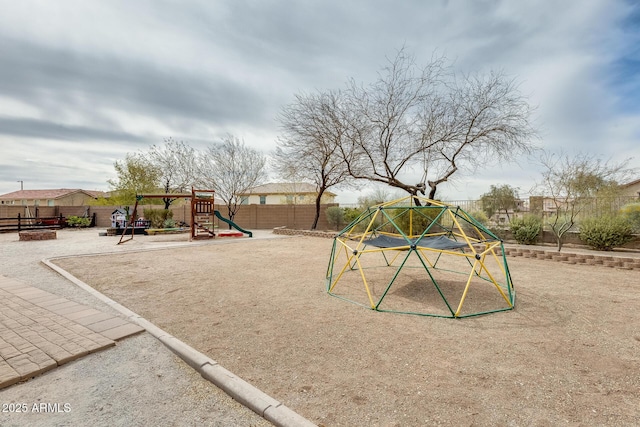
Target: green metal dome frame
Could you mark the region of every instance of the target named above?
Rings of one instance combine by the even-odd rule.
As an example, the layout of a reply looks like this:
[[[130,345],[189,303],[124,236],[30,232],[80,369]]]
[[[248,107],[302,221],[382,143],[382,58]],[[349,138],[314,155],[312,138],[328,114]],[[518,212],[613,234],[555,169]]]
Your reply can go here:
[[[407,197],[369,207],[335,237],[326,276],[326,290],[331,295],[379,311],[439,317],[459,318],[512,310],[515,305],[515,291],[505,254],[502,240],[460,207],[416,196]]]

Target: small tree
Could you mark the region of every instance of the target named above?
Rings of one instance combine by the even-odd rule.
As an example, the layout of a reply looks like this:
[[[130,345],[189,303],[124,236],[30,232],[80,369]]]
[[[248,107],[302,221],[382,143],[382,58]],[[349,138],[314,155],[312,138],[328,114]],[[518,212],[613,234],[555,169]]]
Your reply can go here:
[[[331,206],[326,209],[326,214],[327,220],[330,225],[335,226],[337,231],[344,225],[345,219],[345,213],[344,209],[338,206]]]
[[[114,167],[117,175],[116,179],[111,179],[107,181],[111,189],[111,195],[109,199],[109,204],[118,205],[127,205],[135,203],[137,194],[150,193],[158,192],[160,185],[161,171],[142,154],[127,154],[124,160],[115,162]]]
[[[344,124],[339,117],[340,104],[342,101],[340,92],[321,93],[296,95],[295,102],[284,107],[278,116],[282,133],[277,142],[278,146],[272,156],[276,171],[287,180],[314,182],[317,190],[315,201],[315,216],[310,229],[316,229],[319,220],[322,197],[329,188],[343,184],[348,180],[349,174],[345,163],[342,159],[340,150],[345,131]]]
[[[628,168],[629,159],[619,163],[604,161],[591,155],[579,154],[573,157],[563,153],[558,155],[545,152],[539,160],[543,168],[542,180],[536,187],[551,204],[551,211],[546,213],[546,222],[556,239],[558,251],[562,248],[566,233],[573,228],[582,212],[597,195],[605,193],[609,195],[614,194],[619,190],[618,182],[623,182],[635,171]]]
[[[483,211],[489,219],[497,212],[504,212],[506,215],[509,222],[511,222],[509,211],[514,212],[518,209],[518,203],[519,199],[517,189],[516,189],[506,184],[497,186],[493,185],[490,186],[490,191],[482,195],[480,199]]]
[[[165,194],[189,192],[192,185],[195,183],[197,174],[197,152],[186,143],[169,138],[164,141],[164,146],[152,145],[149,150],[145,155],[149,163],[153,165],[160,175],[160,186]],[[164,203],[164,208],[169,209],[170,205],[176,199],[168,197],[162,199]]]
[[[266,157],[259,151],[245,145],[244,141],[228,133],[221,141],[210,146],[201,154],[199,164],[200,177],[199,184],[206,188],[215,190],[218,197],[226,203],[228,217],[232,222],[241,205],[241,195],[247,193],[249,189],[261,183],[265,176]]]

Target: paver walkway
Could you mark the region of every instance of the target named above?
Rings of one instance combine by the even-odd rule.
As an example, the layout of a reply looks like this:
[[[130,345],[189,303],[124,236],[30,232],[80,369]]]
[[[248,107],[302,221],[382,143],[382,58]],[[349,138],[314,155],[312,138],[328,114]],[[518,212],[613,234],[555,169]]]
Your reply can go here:
[[[83,356],[115,345],[115,341],[143,331],[144,329],[115,315],[109,314],[6,277],[0,275],[0,298],[2,305],[0,312],[0,389],[25,380]]]

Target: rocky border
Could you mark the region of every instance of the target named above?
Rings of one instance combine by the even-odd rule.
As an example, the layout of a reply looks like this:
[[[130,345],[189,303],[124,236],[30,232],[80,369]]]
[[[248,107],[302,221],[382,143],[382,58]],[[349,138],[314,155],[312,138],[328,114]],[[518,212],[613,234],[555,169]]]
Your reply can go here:
[[[559,252],[556,250],[548,250],[531,248],[513,247],[509,247],[505,246],[505,255],[512,257],[520,257],[544,260],[556,261],[574,265],[594,265],[620,269],[625,270],[640,270],[640,258],[583,253],[567,252]],[[289,229],[281,227],[273,229],[273,234],[296,236],[306,236],[326,238],[333,238],[339,233],[328,231]]]
[[[595,265],[626,270],[640,270],[640,258],[627,257],[621,256],[610,256],[595,254],[568,252],[559,252],[556,250],[544,250],[542,249],[505,247],[505,255],[513,257],[519,257],[545,260],[549,260],[561,262],[568,264],[581,265]]]
[[[328,238],[335,238],[338,234],[338,232],[311,230],[290,229],[283,227],[273,228],[273,234],[281,235],[298,236],[306,236]]]

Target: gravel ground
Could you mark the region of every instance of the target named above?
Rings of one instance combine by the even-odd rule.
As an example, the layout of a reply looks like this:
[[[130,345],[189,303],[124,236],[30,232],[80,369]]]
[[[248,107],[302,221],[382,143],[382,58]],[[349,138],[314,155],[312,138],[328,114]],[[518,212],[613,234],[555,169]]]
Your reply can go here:
[[[416,426],[428,425],[521,426],[573,425],[640,426],[640,326],[635,316],[640,305],[640,278],[637,271],[510,257],[509,264],[518,297],[516,310],[465,319],[445,319],[375,312],[326,295],[324,281],[332,240],[308,237],[269,240],[245,239],[224,244],[137,253],[135,257],[118,255],[63,259],[55,262],[81,279],[213,359],[311,421],[324,426]],[[406,301],[418,302],[415,291],[425,278],[410,272],[400,277],[391,294]]]
[[[78,359],[28,381],[0,390],[0,426],[6,426],[223,426],[266,426],[271,424],[234,400],[203,378],[148,333],[143,333],[117,343],[116,347]],[[119,252],[188,244],[188,236],[182,235],[136,238],[124,245],[116,246],[116,238],[98,236],[98,229],[88,230],[59,230],[57,240],[20,242],[17,233],[0,234],[0,274],[46,290],[106,312],[113,310],[38,262],[48,257],[89,253]],[[48,412],[37,412],[40,408]]]

